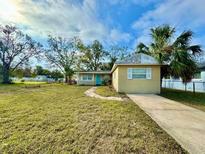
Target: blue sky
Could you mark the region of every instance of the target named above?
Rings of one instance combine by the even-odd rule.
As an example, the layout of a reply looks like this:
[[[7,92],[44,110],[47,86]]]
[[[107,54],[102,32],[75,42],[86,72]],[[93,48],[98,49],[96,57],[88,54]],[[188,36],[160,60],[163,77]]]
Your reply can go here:
[[[177,32],[176,35],[185,30],[192,30],[194,33],[193,44],[201,44],[204,49],[205,43],[204,44],[205,37],[205,19],[204,15],[205,5],[205,0],[179,0],[0,0],[0,23],[3,24],[11,23],[16,25],[32,36],[37,40],[45,44],[48,34],[59,35],[68,38],[79,36],[84,42],[89,43],[96,39],[100,40],[105,46],[116,44],[126,46],[131,49],[135,48],[138,43],[141,42],[150,43],[149,29],[152,27],[164,24],[169,24],[176,27]]]

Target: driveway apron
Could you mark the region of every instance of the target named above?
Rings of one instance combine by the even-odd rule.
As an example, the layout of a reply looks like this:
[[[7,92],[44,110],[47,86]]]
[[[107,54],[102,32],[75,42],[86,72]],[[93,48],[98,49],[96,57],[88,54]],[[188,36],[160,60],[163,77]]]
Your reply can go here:
[[[205,153],[205,112],[196,109],[182,104],[178,102],[170,100],[160,96],[152,94],[127,94],[130,99],[131,99],[142,109],[162,128],[170,135],[185,149],[190,153],[196,154],[200,154]]]

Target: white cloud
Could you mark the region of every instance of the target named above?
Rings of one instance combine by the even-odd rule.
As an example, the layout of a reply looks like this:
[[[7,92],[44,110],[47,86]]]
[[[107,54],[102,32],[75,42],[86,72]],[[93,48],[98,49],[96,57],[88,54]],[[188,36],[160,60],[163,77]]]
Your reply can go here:
[[[182,31],[188,29],[190,29],[194,31],[199,29],[205,26],[204,14],[205,6],[205,1],[203,0],[169,0],[171,1],[166,1],[162,3],[159,5],[157,5],[155,9],[146,12],[136,21],[135,21],[132,27],[137,30],[141,32],[139,34],[139,38],[140,38],[147,34],[147,30],[148,30],[152,27],[161,25],[162,24],[169,24],[176,27],[178,31]],[[142,38],[141,42],[145,41]]]
[[[111,39],[112,40],[115,42],[119,40],[123,41],[124,42],[130,42],[128,41],[132,38],[130,34],[121,32],[119,30],[115,29],[111,30],[111,35],[110,33]]]
[[[4,3],[3,11],[0,6],[0,22],[5,23],[14,23],[21,26],[25,29],[27,33],[39,37],[47,37],[48,34],[60,35],[65,37],[69,37],[78,36],[86,42],[93,41],[91,40],[97,39],[101,41],[107,42],[112,41],[123,41],[125,37],[129,40],[129,34],[124,33],[120,34],[121,32],[115,28],[111,29],[103,23],[97,17],[96,0],[85,0],[81,2],[77,2],[73,0],[28,0],[0,0],[0,3]],[[6,16],[4,15],[2,16],[7,6],[11,8],[10,15]],[[124,37],[116,37],[112,35],[124,36]],[[114,30],[115,34],[112,34]]]
[[[112,5],[123,5],[124,6],[131,5],[144,6],[155,3],[155,4],[163,0],[129,0],[129,3],[128,0],[109,0],[108,2]]]
[[[204,16],[203,14],[205,7],[205,1],[203,0],[198,0],[196,4],[196,0],[173,0],[171,1],[167,1],[164,3],[162,3],[153,10],[147,12],[138,20],[134,23],[133,27],[136,28],[144,28],[148,26],[152,26],[158,24],[162,24],[166,23],[178,26],[183,26],[187,25],[187,27],[190,26],[197,27],[205,24]]]

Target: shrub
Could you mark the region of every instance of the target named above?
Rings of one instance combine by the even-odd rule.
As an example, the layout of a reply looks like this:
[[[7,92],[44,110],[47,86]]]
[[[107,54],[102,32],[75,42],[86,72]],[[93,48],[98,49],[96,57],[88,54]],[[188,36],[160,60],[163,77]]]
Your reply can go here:
[[[2,83],[3,82],[3,78],[1,74],[0,76],[0,83]]]
[[[104,77],[102,83],[104,85],[108,85],[106,86],[111,85],[111,81],[109,77]]]

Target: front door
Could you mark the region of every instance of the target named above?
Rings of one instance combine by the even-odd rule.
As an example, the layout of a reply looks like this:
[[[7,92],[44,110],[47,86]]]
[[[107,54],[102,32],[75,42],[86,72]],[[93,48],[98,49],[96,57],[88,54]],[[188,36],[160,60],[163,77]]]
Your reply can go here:
[[[98,74],[96,74],[96,85],[101,85],[101,76]]]

